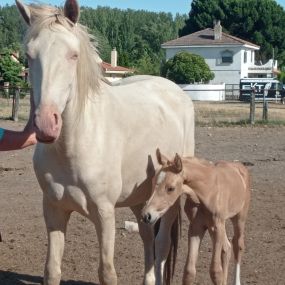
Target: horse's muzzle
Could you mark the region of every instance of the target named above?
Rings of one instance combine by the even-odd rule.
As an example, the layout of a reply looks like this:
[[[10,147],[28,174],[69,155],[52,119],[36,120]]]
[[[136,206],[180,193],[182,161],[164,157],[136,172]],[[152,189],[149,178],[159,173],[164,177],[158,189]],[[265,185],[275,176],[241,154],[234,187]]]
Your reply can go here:
[[[60,134],[62,125],[62,121],[60,113],[59,113],[55,107],[47,105],[44,105],[39,108],[35,113],[34,120],[35,129],[37,140],[42,143],[47,143],[47,144],[55,142],[58,138]]]

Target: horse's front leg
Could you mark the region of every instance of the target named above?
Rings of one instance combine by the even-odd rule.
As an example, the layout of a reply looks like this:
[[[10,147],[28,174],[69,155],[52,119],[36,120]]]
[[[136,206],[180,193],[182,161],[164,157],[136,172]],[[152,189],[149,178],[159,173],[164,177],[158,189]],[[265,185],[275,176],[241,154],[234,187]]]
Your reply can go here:
[[[190,223],[188,233],[188,253],[186,263],[184,269],[183,281],[182,284],[185,285],[191,285],[195,283],[196,273],[196,264],[198,259],[199,249],[207,227],[205,223],[205,218],[203,213],[197,206],[187,199],[185,204],[185,208],[184,208]]]
[[[172,254],[174,259],[176,258],[176,253],[178,240],[179,230],[178,212],[179,210],[180,200],[178,200],[166,213],[161,219],[160,223],[159,230],[155,238],[155,267],[156,285],[169,284],[172,278],[172,268],[171,261],[175,263],[176,260],[171,260],[170,251],[172,245]],[[176,225],[173,223],[177,223]]]
[[[61,264],[64,248],[65,236],[67,223],[70,217],[70,213],[60,208],[55,204],[50,201],[49,198],[44,195],[43,202],[43,209],[46,226],[47,230],[48,240],[48,249],[45,267],[44,278],[44,285],[59,285],[61,277]]]
[[[95,207],[95,212],[93,213],[91,218],[95,225],[98,238],[100,246],[100,262],[98,272],[100,283],[100,285],[117,285],[117,277],[114,265],[114,255],[115,233],[115,209],[113,204],[107,201],[100,201]]]
[[[154,259],[154,234],[153,227],[143,222],[141,216],[142,209],[144,205],[142,204],[141,204],[134,207],[131,207],[131,209],[135,216],[136,216],[139,228],[139,232],[143,242],[144,247],[145,267],[144,279],[143,284],[146,285],[155,285]]]
[[[215,285],[223,285],[224,283],[224,276],[222,260],[222,256],[224,248],[225,242],[224,240],[226,236],[225,227],[225,221],[224,221],[217,218],[215,220],[214,218],[214,223],[213,227],[209,227],[209,231],[213,244],[213,251],[211,264],[210,273],[211,278],[214,284]]]

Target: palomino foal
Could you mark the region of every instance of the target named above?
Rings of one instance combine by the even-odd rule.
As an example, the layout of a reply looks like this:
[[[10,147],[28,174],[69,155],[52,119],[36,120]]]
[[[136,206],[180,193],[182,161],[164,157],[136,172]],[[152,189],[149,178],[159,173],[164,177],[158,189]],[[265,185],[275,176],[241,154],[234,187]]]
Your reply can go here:
[[[214,164],[207,161],[193,157],[183,158],[176,154],[175,159],[171,161],[161,154],[158,148],[157,153],[157,158],[159,163],[162,167],[156,174],[153,181],[153,194],[143,210],[143,218],[146,223],[155,223],[174,203],[184,192],[188,196],[185,205],[185,211],[190,222],[189,231],[189,239],[187,260],[184,271],[183,285],[187,285],[194,284],[196,272],[196,264],[200,245],[206,230],[208,230],[213,243],[213,252],[210,271],[210,275],[212,280],[215,285],[226,285],[231,248],[231,245],[226,234],[225,224],[226,220],[230,218],[233,224],[234,230],[234,234],[232,242],[235,260],[235,272],[234,285],[240,285],[240,265],[242,252],[244,249],[244,235],[245,223],[248,211],[250,199],[250,179],[248,171],[242,163],[221,161]]]

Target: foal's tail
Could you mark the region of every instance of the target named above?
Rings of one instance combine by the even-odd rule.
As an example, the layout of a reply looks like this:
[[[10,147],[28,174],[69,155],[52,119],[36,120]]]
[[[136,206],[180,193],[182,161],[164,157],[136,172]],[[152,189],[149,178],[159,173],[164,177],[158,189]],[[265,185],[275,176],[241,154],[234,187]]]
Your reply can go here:
[[[177,254],[178,244],[179,238],[181,235],[181,204],[179,200],[179,207],[176,219],[173,223],[171,230],[171,244],[170,249],[165,265],[164,275],[165,285],[170,285],[171,281],[173,278],[175,269]]]

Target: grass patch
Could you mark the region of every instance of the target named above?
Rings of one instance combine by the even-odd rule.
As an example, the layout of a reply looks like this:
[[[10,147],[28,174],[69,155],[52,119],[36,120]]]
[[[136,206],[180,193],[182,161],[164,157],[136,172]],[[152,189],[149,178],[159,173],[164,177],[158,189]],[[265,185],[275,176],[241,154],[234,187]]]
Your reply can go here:
[[[212,127],[226,127],[237,126],[248,127],[261,126],[276,127],[285,126],[285,121],[271,120],[266,121],[262,120],[254,121],[256,122],[252,125],[251,126],[250,120],[244,120],[229,122],[231,121],[218,121],[212,120],[214,121],[205,122],[197,121],[195,122],[196,126],[207,127],[207,126]]]
[[[252,126],[249,119],[250,111],[250,106],[248,103],[236,101],[234,102],[225,101],[219,102],[210,102],[194,101],[195,115],[196,126],[218,126],[222,127],[231,126],[242,126],[247,127]],[[277,126],[285,126],[285,106],[281,104],[277,103],[270,103],[268,111],[268,121],[265,121],[262,119],[263,115],[263,107],[262,103],[256,103],[255,114],[255,126],[268,126],[272,127]]]

